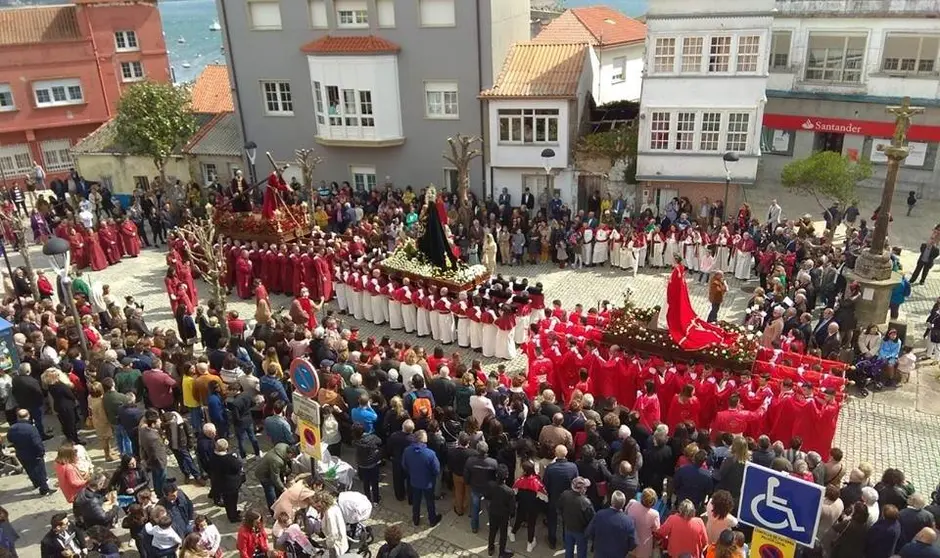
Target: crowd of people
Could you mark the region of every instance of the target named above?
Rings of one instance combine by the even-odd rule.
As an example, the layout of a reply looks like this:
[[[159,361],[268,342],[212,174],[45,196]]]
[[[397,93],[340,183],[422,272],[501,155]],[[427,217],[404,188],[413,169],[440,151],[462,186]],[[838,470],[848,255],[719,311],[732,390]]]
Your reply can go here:
[[[573,215],[558,199],[536,200],[528,193],[516,208],[507,194],[472,205],[472,225],[464,228],[456,200],[443,196],[435,203],[446,216],[454,250],[469,263],[545,261],[632,269],[663,266],[676,256],[710,283],[710,298],[725,271],[748,281],[755,267],[760,283],[744,320],[760,334],[768,367],[793,363],[796,377],[778,377],[769,369],[746,374],[637,354],[600,342],[612,308],[546,305],[541,285],[497,275],[468,293],[455,293],[386,273],[380,262],[417,223],[423,192],[388,189],[369,192],[323,185],[312,193],[318,229],[309,240],[283,246],[223,241],[227,264],[226,285],[242,298],[255,297],[254,321],[199,303],[195,267],[184,243],[169,230],[166,287],[178,329],[149,328],[132,296],[121,309],[106,287],[78,279],[79,324],[50,299],[7,298],[0,314],[15,326],[19,369],[0,375],[0,393],[11,427],[5,439],[40,495],[52,493],[43,459],[52,436],[43,419],[54,410],[66,439],[55,456],[56,486],[73,508],[53,516],[41,546],[42,558],[81,554],[86,548],[114,556],[124,543],[113,531],[120,523],[143,556],[221,556],[221,532],[206,515],[196,514],[185,484],[210,486],[208,496],[238,528],[237,549],[241,558],[322,550],[336,557],[356,549],[373,506],[381,503],[383,478],[395,499],[411,503],[413,525],[438,525],[440,497],[448,492],[456,515],[467,515],[473,533],[488,523],[488,554],[506,557],[524,524],[527,553],[534,553],[543,516],[550,549],[563,544],[568,555],[649,557],[659,548],[671,557],[746,557],[750,530],[735,518],[745,463],[752,462],[825,486],[826,496],[815,552],[832,558],[940,556],[934,544],[940,504],[893,467],[878,477],[870,464],[847,465],[849,457],[831,443],[845,380],[840,368],[802,366],[803,357],[886,363],[873,378],[880,383],[903,378],[908,351],[897,339],[853,322],[857,292],[838,282],[869,233],[851,227],[845,247],[834,247],[830,235],[816,235],[809,220],[785,221],[775,203],[761,225],[744,206],[734,220],[725,220],[719,203],[703,203],[692,222],[688,200],[677,200],[650,224],[656,210],[592,195],[588,210]],[[293,386],[285,372],[298,356],[311,361],[318,373],[322,444],[327,455],[353,463],[361,490],[300,468],[304,460],[297,442]],[[454,345],[511,360],[519,349],[528,357],[526,370],[490,369],[452,349]],[[417,556],[401,525],[388,526],[378,556]],[[0,552],[15,553],[17,534],[0,508]],[[110,472],[92,465],[83,436],[93,432]],[[387,337],[362,339],[354,324],[364,320],[389,329]],[[273,312],[268,292],[296,295],[288,312]],[[260,484],[266,503],[244,506],[245,484]],[[70,240],[79,224],[66,215],[51,231]],[[428,347],[398,333],[428,338]],[[91,350],[81,353],[79,329]],[[813,312],[825,308],[813,326]]]

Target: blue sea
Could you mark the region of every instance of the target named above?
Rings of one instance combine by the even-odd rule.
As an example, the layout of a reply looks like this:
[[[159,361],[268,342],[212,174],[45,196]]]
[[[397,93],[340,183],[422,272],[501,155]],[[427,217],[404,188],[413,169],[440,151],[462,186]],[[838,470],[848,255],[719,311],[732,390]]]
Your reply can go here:
[[[216,62],[225,63],[225,57],[221,51],[222,43],[222,32],[209,31],[209,27],[218,17],[215,0],[161,0],[159,4],[171,66],[174,70],[177,82],[187,82],[193,80],[207,64]],[[604,4],[621,11],[631,16],[638,16],[646,12],[649,0],[566,0],[563,4],[567,7],[578,7]],[[190,68],[184,68],[183,64],[188,64]],[[178,42],[181,37],[185,42]]]

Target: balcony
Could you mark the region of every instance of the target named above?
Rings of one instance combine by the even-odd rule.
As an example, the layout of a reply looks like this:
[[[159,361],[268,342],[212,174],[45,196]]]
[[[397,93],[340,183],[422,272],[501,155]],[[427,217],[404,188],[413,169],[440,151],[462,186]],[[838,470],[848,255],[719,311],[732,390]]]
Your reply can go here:
[[[779,16],[798,17],[850,17],[854,18],[867,17],[897,17],[901,16],[920,17],[940,17],[940,0],[776,0],[776,7]]]

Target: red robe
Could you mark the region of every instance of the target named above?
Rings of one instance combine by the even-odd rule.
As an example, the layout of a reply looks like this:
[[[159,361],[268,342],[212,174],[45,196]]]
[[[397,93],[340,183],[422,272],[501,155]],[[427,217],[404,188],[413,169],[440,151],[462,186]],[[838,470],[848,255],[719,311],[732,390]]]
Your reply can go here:
[[[121,244],[119,241],[117,232],[110,226],[101,226],[98,233],[100,243],[110,266],[120,261],[123,256],[121,252]]]
[[[260,278],[263,271],[263,251],[259,248],[257,249],[253,249],[249,251],[249,259],[252,265],[252,279]]]
[[[318,300],[321,298],[321,294],[317,288],[317,284],[313,262],[313,258],[308,254],[305,254],[300,258],[303,266],[303,282],[307,285],[310,292],[310,298],[313,300]]]
[[[294,262],[292,256],[283,252],[278,254],[278,261],[280,268],[280,286],[283,293],[289,295],[294,294],[293,286]]]
[[[124,253],[133,257],[138,257],[140,252],[140,239],[138,234],[137,227],[131,219],[125,219],[120,226],[120,238],[123,248]]]
[[[180,281],[177,285],[176,298],[177,306],[182,305],[185,307],[187,314],[192,314],[195,310],[195,301],[188,289],[185,282]]]
[[[280,292],[280,271],[278,268],[278,254],[272,250],[267,250],[263,257],[263,266],[262,281],[272,292]]]
[[[224,283],[228,289],[234,288],[235,284],[236,263],[240,248],[234,245],[229,245],[224,248],[223,252],[226,265]]]
[[[267,181],[267,187],[264,192],[263,196],[262,217],[266,220],[271,220],[274,216],[274,212],[279,209],[283,204],[281,197],[281,192],[285,192],[289,189],[283,177],[274,172],[272,172]]]
[[[317,327],[317,322],[316,315],[312,302],[309,297],[296,297],[293,302],[290,314],[295,324],[304,326],[311,330]],[[306,323],[304,323],[303,319],[306,319]]]
[[[198,291],[194,279],[192,266],[188,263],[184,262],[181,257],[176,260],[176,265],[177,275],[181,281],[187,285],[188,291],[190,296],[194,301],[198,300]]]
[[[712,438],[716,440],[720,433],[727,432],[736,435],[746,435],[754,423],[759,423],[763,418],[764,414],[764,410],[750,411],[739,407],[734,409],[728,409],[718,412],[711,425]]]
[[[668,414],[666,418],[666,423],[672,433],[680,423],[687,422],[691,422],[697,426],[701,426],[700,415],[700,404],[698,399],[695,395],[687,401],[683,402],[677,394],[670,405]]]
[[[85,246],[89,264],[93,271],[100,271],[108,268],[108,262],[106,257],[99,241],[98,233],[92,230],[85,230]]]
[[[165,286],[170,302],[171,309],[175,314],[176,307],[178,303],[178,298],[177,296],[179,281],[177,277],[166,276],[164,280]]]
[[[269,295],[267,290],[264,284],[259,284],[255,289],[255,295],[256,303],[260,302],[261,300],[265,300],[269,302]]]
[[[70,253],[71,264],[80,270],[88,265],[85,242],[81,234],[77,230],[72,230],[67,239],[70,246]]]
[[[316,283],[319,296],[323,301],[328,301],[332,299],[334,293],[331,270],[331,266],[326,257],[318,255],[313,258],[313,267],[315,274],[311,281]]]
[[[300,294],[300,285],[308,283],[307,282],[305,275],[304,257],[309,258],[306,254],[292,255],[291,259],[292,261],[292,268],[293,272],[292,279],[292,292],[296,294]]]
[[[235,280],[238,296],[243,299],[247,299],[251,297],[252,265],[247,256],[243,253],[237,260],[235,266]]]
[[[641,394],[637,399],[633,409],[638,414],[638,423],[642,425],[652,432],[655,425],[661,422],[661,410],[658,396],[655,393],[652,395]]]

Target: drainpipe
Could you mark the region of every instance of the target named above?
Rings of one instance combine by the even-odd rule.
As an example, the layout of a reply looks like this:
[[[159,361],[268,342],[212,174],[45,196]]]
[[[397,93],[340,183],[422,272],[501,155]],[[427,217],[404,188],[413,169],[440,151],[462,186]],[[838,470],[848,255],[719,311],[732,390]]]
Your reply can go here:
[[[108,93],[102,71],[102,66],[99,57],[99,53],[89,13],[89,6],[82,7],[91,40],[99,82],[105,102],[108,120],[112,118],[112,109],[109,100]]]
[[[227,12],[225,4],[225,0],[220,0],[219,3],[225,40],[226,54],[228,61],[228,70],[230,73],[233,84],[237,84],[237,77],[229,27],[227,23]],[[242,107],[241,98],[237,91],[237,88],[232,88],[233,97],[235,102],[240,125],[243,135],[242,141],[247,141],[247,132]]]
[[[477,0],[475,5],[476,11],[476,38],[478,54],[478,91],[482,91],[483,66],[482,55],[482,47],[481,3],[484,0]],[[482,190],[485,199],[487,183],[486,170],[489,157],[488,152],[488,143],[485,139],[482,143],[483,151],[482,162],[484,166],[482,180]],[[485,138],[486,110],[488,106],[484,99],[479,99],[480,107],[480,122],[481,138]],[[490,196],[493,197],[493,185],[492,176],[493,172],[491,167],[490,172]]]

